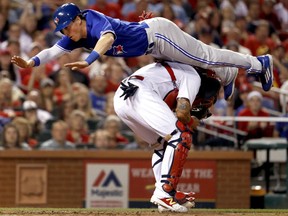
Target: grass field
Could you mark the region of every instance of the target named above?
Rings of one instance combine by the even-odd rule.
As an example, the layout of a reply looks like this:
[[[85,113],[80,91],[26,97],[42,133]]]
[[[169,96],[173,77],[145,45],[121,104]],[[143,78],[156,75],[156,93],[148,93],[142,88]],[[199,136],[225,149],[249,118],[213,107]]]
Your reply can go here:
[[[177,215],[206,216],[217,216],[221,215],[228,216],[273,216],[288,215],[288,210],[272,209],[239,209],[192,209],[187,213],[174,213],[170,212],[166,213],[158,213],[157,209],[95,209],[70,209],[62,208],[64,209],[54,208],[0,208],[0,215],[3,216],[7,215],[8,216],[14,215],[17,216],[29,216],[27,215],[35,216],[39,216],[64,215],[64,216],[68,215],[75,216],[73,215],[81,216],[79,215],[88,216],[96,216],[100,215],[107,216],[141,216],[162,215],[164,216]]]

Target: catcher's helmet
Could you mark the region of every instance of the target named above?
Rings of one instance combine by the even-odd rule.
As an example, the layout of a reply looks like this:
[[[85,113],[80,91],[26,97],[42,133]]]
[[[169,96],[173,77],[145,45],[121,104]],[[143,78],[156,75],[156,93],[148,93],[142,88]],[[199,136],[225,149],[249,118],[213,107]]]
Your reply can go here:
[[[54,14],[53,19],[56,26],[56,29],[53,31],[55,32],[59,31],[66,27],[70,24],[70,22],[74,20],[77,15],[81,14],[81,12],[80,10],[75,4],[71,3],[68,3],[64,4],[57,9]]]

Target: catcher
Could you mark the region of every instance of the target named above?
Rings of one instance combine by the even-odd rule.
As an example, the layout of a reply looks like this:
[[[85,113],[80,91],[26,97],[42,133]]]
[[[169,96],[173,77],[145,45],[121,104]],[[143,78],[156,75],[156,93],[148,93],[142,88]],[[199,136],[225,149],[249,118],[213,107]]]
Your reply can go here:
[[[209,71],[205,70],[201,72],[201,77],[194,67],[180,63],[170,62],[159,62],[145,66],[137,71],[129,77],[123,80],[114,97],[114,108],[117,114],[133,131],[138,136],[148,143],[154,149],[154,153],[152,157],[152,167],[156,182],[154,192],[151,198],[151,202],[157,205],[159,211],[187,212],[189,208],[194,207],[194,200],[193,193],[177,191],[177,185],[181,176],[185,162],[192,144],[192,133],[197,127],[201,118],[209,117],[209,107],[216,101],[218,92],[221,86],[220,80],[215,77],[209,77]]]

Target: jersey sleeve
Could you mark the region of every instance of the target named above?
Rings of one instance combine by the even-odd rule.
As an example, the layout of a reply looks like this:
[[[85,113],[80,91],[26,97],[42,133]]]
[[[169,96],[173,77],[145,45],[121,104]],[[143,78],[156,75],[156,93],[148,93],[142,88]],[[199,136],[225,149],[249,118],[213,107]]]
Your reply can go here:
[[[71,52],[72,50],[80,47],[78,43],[75,42],[68,37],[67,36],[63,36],[56,44],[56,46],[66,52]]]
[[[91,33],[92,36],[96,36],[98,39],[104,34],[108,33],[108,32],[113,34],[116,39],[116,35],[114,30],[111,24],[108,20],[104,14],[98,12],[92,11],[91,10],[89,14],[87,14],[86,20],[92,20]]]
[[[201,81],[200,77],[197,72],[194,69],[189,71],[183,70],[182,73],[182,77],[179,84],[179,90],[177,98],[185,98],[189,99],[191,107],[199,91],[201,83]]]
[[[43,50],[33,57],[32,58],[34,61],[35,66],[38,66],[45,63],[62,55],[65,53],[66,53],[66,51],[60,48],[55,44],[55,45],[49,48]]]

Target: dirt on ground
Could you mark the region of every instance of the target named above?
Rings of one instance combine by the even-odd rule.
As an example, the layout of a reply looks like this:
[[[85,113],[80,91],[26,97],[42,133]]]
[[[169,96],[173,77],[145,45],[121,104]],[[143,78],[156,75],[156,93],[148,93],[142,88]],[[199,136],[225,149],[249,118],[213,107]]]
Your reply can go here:
[[[80,210],[74,209],[76,210],[64,210],[58,209],[52,210],[54,209],[44,210],[36,210],[30,209],[32,210],[8,209],[0,209],[0,216],[30,216],[49,216],[53,215],[74,216],[128,216],[156,216],[154,215],[163,216],[187,215],[192,216],[218,216],[222,215],[227,216],[288,216],[288,211],[274,210],[270,212],[261,211],[257,210],[253,211],[253,210],[242,211],[224,210],[191,210],[186,213],[175,213],[171,212],[159,213],[156,208],[155,210],[149,209],[150,210],[145,209],[133,210],[129,209],[125,210],[121,209],[121,210],[114,209],[108,210]]]
[[[288,214],[286,213],[281,213],[277,214],[273,213],[229,213],[211,213],[211,212],[206,214],[200,213],[193,214],[189,213],[156,213],[141,213],[136,215],[139,216],[153,216],[157,215],[170,216],[180,215],[199,216],[216,216],[220,215],[227,216],[276,216],[287,216]],[[90,214],[83,214],[79,213],[69,214],[61,214],[55,213],[51,214],[47,214],[43,213],[45,214],[0,214],[2,216],[25,216],[29,215],[34,216],[43,216],[60,215],[79,216],[93,216],[97,215],[106,216],[132,216],[135,214],[126,213],[125,215],[124,213],[116,214],[115,213],[111,214],[107,213],[103,214],[94,214],[96,213]]]

